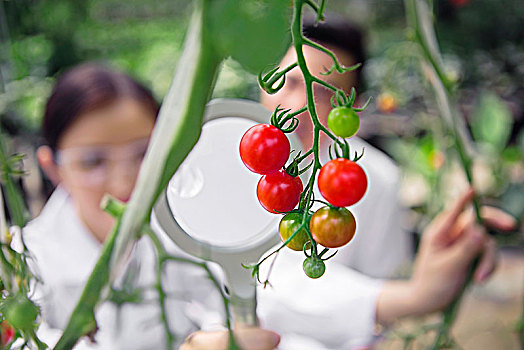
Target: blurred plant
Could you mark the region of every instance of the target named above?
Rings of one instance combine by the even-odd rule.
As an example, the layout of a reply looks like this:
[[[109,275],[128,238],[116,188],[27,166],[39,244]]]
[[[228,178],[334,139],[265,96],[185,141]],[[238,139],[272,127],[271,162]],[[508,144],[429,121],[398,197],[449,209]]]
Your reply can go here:
[[[20,230],[26,223],[29,217],[28,212],[24,205],[24,201],[15,179],[24,174],[21,164],[23,156],[19,154],[8,155],[6,139],[0,132],[0,170],[1,182],[5,191],[5,195],[0,189],[0,277],[1,285],[0,315],[2,324],[0,338],[3,347],[8,347],[19,338],[23,339],[22,343],[42,349],[47,347],[37,336],[39,308],[30,299],[31,287],[35,284],[35,279],[28,266],[28,261],[31,257],[24,244]],[[4,198],[11,218],[11,223],[7,222],[4,206]],[[13,235],[20,240],[17,251],[12,246]]]
[[[393,143],[393,149],[397,156],[420,174],[429,189],[437,188],[441,190],[428,190],[426,197],[419,197],[417,205],[421,206],[423,214],[430,217],[440,210],[446,198],[445,188],[460,189],[460,184],[473,185],[477,188],[477,194],[497,199],[513,182],[522,187],[522,177],[512,178],[511,173],[522,168],[523,153],[517,148],[508,144],[512,122],[512,116],[506,105],[495,94],[487,92],[482,94],[477,105],[472,114],[470,122],[474,140],[468,137],[465,120],[456,106],[457,83],[457,75],[447,69],[439,49],[433,27],[432,2],[424,0],[406,0],[405,5],[409,28],[409,34],[417,50],[414,56],[420,63],[422,74],[432,86],[440,118],[432,118],[429,130],[424,137]],[[444,312],[442,322],[434,327],[429,327],[426,331],[435,330],[437,334],[432,348],[437,349],[457,346],[449,332],[458,311],[461,295],[452,303]],[[479,211],[479,197],[474,202],[477,221],[481,222]],[[405,339],[406,347],[413,338],[408,335]],[[462,168],[463,174],[457,173],[457,164]],[[524,207],[520,213],[512,212],[518,216],[524,212]],[[474,262],[468,282],[476,264]]]

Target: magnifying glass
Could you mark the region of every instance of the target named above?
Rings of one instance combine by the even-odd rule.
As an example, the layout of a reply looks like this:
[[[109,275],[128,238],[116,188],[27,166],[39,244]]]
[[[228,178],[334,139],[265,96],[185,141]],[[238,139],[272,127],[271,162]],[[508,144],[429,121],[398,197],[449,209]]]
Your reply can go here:
[[[239,153],[239,144],[242,136],[252,125],[269,122],[270,112],[257,102],[235,99],[217,99],[208,103],[204,116],[204,122],[200,139],[181,165],[160,197],[154,209],[159,224],[169,237],[184,251],[197,258],[218,263],[224,270],[230,298],[231,309],[235,322],[250,325],[257,325],[256,308],[256,283],[251,275],[251,270],[244,268],[241,264],[256,263],[264,253],[279,242],[277,229],[281,216],[269,213],[261,207],[256,196],[256,187],[261,176],[250,172],[241,161]],[[299,151],[301,147],[298,139],[293,134],[288,134],[292,149]]]

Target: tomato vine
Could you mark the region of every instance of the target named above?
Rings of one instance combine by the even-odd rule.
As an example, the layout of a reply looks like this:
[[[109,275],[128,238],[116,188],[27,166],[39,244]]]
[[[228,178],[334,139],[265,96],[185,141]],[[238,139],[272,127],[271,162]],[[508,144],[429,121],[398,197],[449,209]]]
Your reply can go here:
[[[358,131],[360,120],[357,113],[368,107],[369,99],[363,107],[355,107],[356,92],[353,87],[349,95],[343,90],[312,74],[305,59],[303,48],[307,46],[328,55],[332,62],[331,67],[321,74],[328,75],[334,72],[343,73],[353,71],[360,67],[360,63],[347,67],[342,65],[331,50],[305,37],[302,30],[303,11],[307,6],[316,12],[317,22],[324,20],[324,11],[327,1],[294,0],[293,16],[291,25],[292,45],[296,55],[296,61],[281,69],[277,66],[258,76],[259,85],[267,94],[275,94],[284,87],[287,73],[294,69],[299,69],[303,77],[306,91],[306,105],[294,111],[277,106],[272,114],[271,124],[285,133],[294,132],[299,124],[298,115],[307,112],[313,125],[313,143],[311,148],[303,153],[296,153],[289,165],[283,167],[289,175],[296,177],[310,170],[307,181],[297,203],[289,202],[292,206],[286,210],[269,210],[265,204],[264,193],[257,192],[261,205],[271,212],[284,213],[292,213],[301,217],[300,223],[288,227],[285,234],[281,234],[283,244],[259,262],[245,267],[252,269],[253,275],[260,281],[259,268],[263,262],[286,246],[296,250],[296,238],[300,234],[302,243],[307,236],[307,242],[302,248],[306,257],[304,264],[304,272],[310,277],[319,278],[325,271],[324,261],[330,258],[321,258],[327,251],[318,252],[318,236],[313,235],[310,221],[313,214],[311,210],[315,202],[322,202],[314,198],[314,187],[317,174],[328,173],[321,181],[319,177],[319,186],[322,196],[330,203],[322,209],[333,213],[339,209],[334,206],[346,206],[354,204],[362,198],[367,186],[366,175],[356,163],[362,155],[356,155],[351,162],[349,145],[346,139],[352,136]],[[323,132],[331,141],[334,147],[329,146],[329,155],[331,159],[337,158],[354,164],[361,172],[364,177],[345,176],[342,169],[331,171],[323,171],[329,164],[322,164],[320,157],[320,139]],[[332,92],[331,105],[333,110],[343,113],[331,118],[327,127],[321,123],[315,103],[313,88],[316,83]],[[349,228],[338,232],[347,236],[334,238],[335,232],[329,232],[334,237],[324,237],[323,243],[333,248],[342,246],[352,240],[356,226],[346,222]],[[333,187],[329,185],[331,179],[340,188],[354,187],[364,191],[356,195],[343,192],[342,196],[349,197],[338,201],[328,194]],[[242,159],[246,153],[245,146],[241,143],[240,151]],[[289,217],[282,218],[281,227]],[[306,161],[310,163],[304,166],[300,165]],[[345,177],[349,182],[339,181]],[[296,229],[291,234],[290,227]],[[246,167],[251,168],[247,162]],[[327,221],[323,224],[329,226]]]

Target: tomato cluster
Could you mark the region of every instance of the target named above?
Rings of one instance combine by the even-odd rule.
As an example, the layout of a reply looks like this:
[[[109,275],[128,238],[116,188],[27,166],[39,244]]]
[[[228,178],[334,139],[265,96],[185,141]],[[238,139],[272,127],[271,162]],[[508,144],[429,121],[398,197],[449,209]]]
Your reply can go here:
[[[303,187],[300,178],[292,176],[282,169],[289,157],[290,153],[290,145],[289,141],[283,132],[275,126],[268,124],[259,124],[250,128],[243,136],[240,143],[240,155],[243,162],[249,170],[262,175],[257,187],[257,196],[262,206],[271,213],[282,213],[290,211],[299,203],[300,197]]]
[[[240,157],[248,169],[262,176],[257,185],[257,197],[263,208],[272,213],[280,213],[285,214],[279,225],[279,233],[282,241],[292,250],[302,251],[307,255],[302,267],[308,277],[317,278],[323,275],[325,271],[324,261],[330,258],[321,258],[327,249],[320,253],[317,252],[317,243],[326,248],[339,248],[349,243],[355,235],[356,223],[354,216],[346,207],[354,204],[361,200],[367,190],[367,179],[364,170],[354,161],[347,159],[349,150],[342,156],[328,162],[320,168],[318,175],[318,187],[321,195],[329,204],[313,212],[301,206],[299,209],[294,209],[300,201],[303,189],[303,184],[298,176],[291,176],[285,168],[290,154],[290,143],[282,130],[270,124],[259,124],[250,128],[243,136],[240,143]],[[328,117],[328,126],[335,135],[344,138],[351,137],[358,131],[360,120],[354,108],[344,105],[333,108]],[[312,254],[307,254],[308,249]],[[310,208],[309,204],[305,207]]]

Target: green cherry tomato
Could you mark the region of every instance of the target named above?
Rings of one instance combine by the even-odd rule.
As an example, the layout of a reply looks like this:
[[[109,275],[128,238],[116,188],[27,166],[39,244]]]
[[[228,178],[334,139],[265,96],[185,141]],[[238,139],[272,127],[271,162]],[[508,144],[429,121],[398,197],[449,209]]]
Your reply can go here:
[[[293,212],[285,215],[282,219],[279,226],[279,233],[283,243],[299,228],[302,221],[303,214]],[[287,247],[293,250],[298,251],[302,251],[304,246],[309,240],[308,233],[307,235],[306,229],[302,228],[287,245]]]
[[[312,216],[310,222],[310,231],[314,240],[321,245],[328,248],[337,248],[345,245],[351,241],[355,234],[356,228],[356,222],[352,213],[347,208],[330,207],[326,206],[319,209]]]
[[[358,115],[353,108],[343,106],[339,107],[336,107],[331,110],[328,115],[327,123],[329,128],[335,135],[343,138],[347,138],[352,136],[356,134],[359,129],[360,123],[360,119]]]
[[[19,295],[21,294],[4,299],[2,305],[2,312],[5,319],[15,328],[23,330],[28,330],[33,328],[39,311],[36,305],[24,295]]]
[[[303,268],[306,275],[311,278],[315,279],[320,277],[324,274],[325,270],[325,263],[321,259],[314,257],[308,257],[304,260],[303,264]]]

